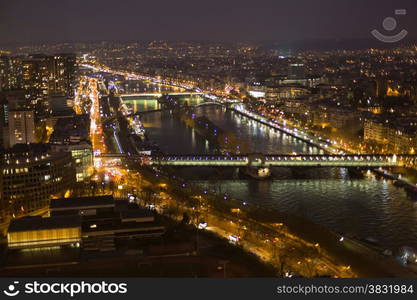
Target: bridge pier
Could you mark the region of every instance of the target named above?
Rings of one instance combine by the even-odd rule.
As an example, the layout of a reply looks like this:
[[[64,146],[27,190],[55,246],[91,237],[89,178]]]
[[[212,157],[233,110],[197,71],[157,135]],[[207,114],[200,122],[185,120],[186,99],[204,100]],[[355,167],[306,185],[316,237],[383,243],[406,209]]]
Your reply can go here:
[[[249,167],[244,167],[243,170],[244,174],[245,174],[255,179],[266,179],[270,177],[271,176],[271,172],[270,168],[266,167],[259,167],[247,166]]]

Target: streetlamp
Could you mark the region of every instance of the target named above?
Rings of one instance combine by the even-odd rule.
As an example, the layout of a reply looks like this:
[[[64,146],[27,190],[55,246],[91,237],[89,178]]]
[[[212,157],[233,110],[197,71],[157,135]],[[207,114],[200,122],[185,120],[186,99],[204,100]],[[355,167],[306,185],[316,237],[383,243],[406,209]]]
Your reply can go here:
[[[226,268],[227,264],[231,261],[226,260],[223,260],[219,262],[223,265],[223,278],[226,278],[227,276]]]

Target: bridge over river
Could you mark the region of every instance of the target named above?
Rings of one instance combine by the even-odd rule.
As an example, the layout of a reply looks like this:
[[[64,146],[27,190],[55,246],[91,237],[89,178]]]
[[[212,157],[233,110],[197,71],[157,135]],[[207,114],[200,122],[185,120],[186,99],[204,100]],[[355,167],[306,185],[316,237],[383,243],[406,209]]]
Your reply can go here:
[[[415,164],[417,156],[405,154],[399,155],[382,155],[372,154],[350,155],[335,155],[331,154],[317,155],[285,155],[281,154],[275,155],[251,154],[241,155],[163,155],[155,156],[119,154],[102,154],[96,157],[105,159],[118,158],[123,158],[133,160],[137,160],[145,164],[151,165],[170,166],[209,167],[253,167],[258,168],[281,167],[325,167],[350,168],[348,167],[363,168],[400,167]]]
[[[134,112],[128,116],[135,116],[133,115],[139,116],[151,113],[168,111],[172,111],[176,109],[189,108],[196,108],[200,107],[213,105],[224,106],[224,104],[218,102],[212,101],[204,101],[204,102],[194,105],[184,106],[186,105],[179,105],[178,107],[174,108],[170,107],[166,108],[162,108],[151,110]]]
[[[164,93],[156,92],[140,93],[120,94],[117,96],[124,98],[133,97],[137,98],[138,97],[162,97],[163,95],[176,96],[203,96],[206,94],[199,92],[190,92],[187,91],[183,92],[168,92]]]

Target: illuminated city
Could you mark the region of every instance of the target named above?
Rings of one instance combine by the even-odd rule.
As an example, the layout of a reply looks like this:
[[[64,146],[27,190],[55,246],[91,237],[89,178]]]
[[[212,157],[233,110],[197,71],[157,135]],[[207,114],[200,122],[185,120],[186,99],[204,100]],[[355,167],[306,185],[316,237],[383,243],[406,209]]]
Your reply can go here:
[[[26,40],[20,42],[0,41],[0,185],[1,277],[59,276],[76,277],[307,277],[355,278],[368,277],[417,277],[417,63],[417,47],[410,36],[403,42],[388,45],[374,41],[364,45],[354,41],[344,44],[296,44],[239,37],[240,42],[213,38],[187,39],[180,36],[147,38],[138,37],[133,41],[126,32],[119,38],[108,28],[108,38],[93,41],[88,34],[79,38]],[[112,22],[123,22],[116,16]]]

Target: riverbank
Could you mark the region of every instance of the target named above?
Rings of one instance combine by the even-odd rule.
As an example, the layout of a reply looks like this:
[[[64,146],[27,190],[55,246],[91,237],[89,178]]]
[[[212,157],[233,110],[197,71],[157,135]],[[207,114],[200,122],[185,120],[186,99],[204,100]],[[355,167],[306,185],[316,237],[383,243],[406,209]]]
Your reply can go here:
[[[340,243],[341,236],[330,231],[305,219],[271,210],[267,210],[262,208],[243,204],[239,201],[230,198],[226,201],[220,197],[212,195],[206,195],[200,190],[190,187],[180,188],[180,183],[177,188],[174,182],[160,173],[157,177],[149,173],[152,184],[166,184],[170,192],[178,202],[188,205],[197,203],[191,199],[187,199],[187,195],[198,194],[206,199],[211,209],[206,215],[210,215],[223,221],[231,222],[235,224],[240,224],[241,228],[234,228],[236,235],[242,235],[241,229],[245,227],[252,232],[258,232],[258,236],[248,238],[250,243],[254,240],[263,241],[276,239],[284,241],[290,239],[289,245],[297,245],[304,250],[299,253],[293,250],[295,257],[303,257],[304,265],[307,260],[318,259],[333,266],[342,273],[352,269],[351,276],[366,277],[416,277],[414,273],[398,264],[393,258],[386,257],[375,251],[348,239]],[[279,264],[279,256],[287,251],[280,251],[278,247],[276,256],[267,257],[272,263]],[[272,252],[268,242],[263,242],[256,247],[263,247],[266,252]],[[239,215],[231,213],[231,209],[236,209],[240,211]],[[270,234],[267,240],[265,234]],[[223,223],[220,227],[227,225]],[[298,264],[295,259],[293,263]]]

